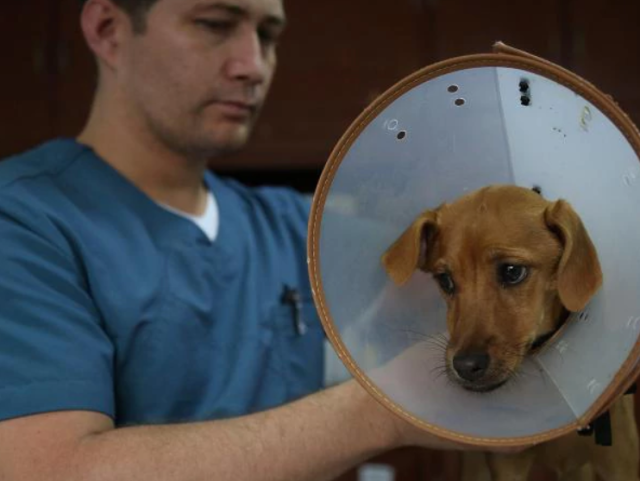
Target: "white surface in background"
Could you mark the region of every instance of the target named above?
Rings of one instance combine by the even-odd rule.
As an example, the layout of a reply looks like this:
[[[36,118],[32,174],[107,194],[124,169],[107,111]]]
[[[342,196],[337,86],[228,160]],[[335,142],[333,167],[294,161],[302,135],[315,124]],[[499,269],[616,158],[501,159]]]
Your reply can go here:
[[[395,471],[393,467],[383,464],[368,463],[360,467],[358,471],[358,481],[395,481]]]

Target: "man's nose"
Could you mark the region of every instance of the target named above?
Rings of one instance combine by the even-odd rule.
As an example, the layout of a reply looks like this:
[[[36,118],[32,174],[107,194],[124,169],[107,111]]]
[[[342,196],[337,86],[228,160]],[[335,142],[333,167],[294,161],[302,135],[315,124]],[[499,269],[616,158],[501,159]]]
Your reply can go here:
[[[234,79],[247,81],[253,84],[259,84],[264,82],[269,75],[270,65],[266,56],[265,50],[256,32],[243,32],[236,40],[233,45],[226,67],[228,76]]]

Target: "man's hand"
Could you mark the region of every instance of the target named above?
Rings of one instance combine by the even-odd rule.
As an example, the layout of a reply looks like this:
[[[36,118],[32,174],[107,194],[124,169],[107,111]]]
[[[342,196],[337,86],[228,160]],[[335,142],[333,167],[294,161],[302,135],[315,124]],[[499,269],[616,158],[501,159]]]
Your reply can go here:
[[[368,373],[368,377],[373,383],[375,389],[379,389],[388,397],[394,399],[402,395],[413,402],[417,399],[428,399],[429,392],[436,388],[428,385],[430,377],[425,374],[432,368],[430,363],[439,362],[428,358],[434,356],[434,350],[427,342],[418,342],[394,358],[386,364]],[[401,412],[392,412],[394,406],[383,407],[394,420],[397,437],[398,446],[420,446],[434,449],[487,451],[503,453],[520,453],[531,446],[522,447],[504,446],[499,443],[491,447],[481,447],[467,442],[462,438],[456,441],[454,433],[440,436],[436,433],[427,431],[427,427],[421,427],[418,419],[414,422],[405,419]],[[435,353],[439,357],[441,352]]]

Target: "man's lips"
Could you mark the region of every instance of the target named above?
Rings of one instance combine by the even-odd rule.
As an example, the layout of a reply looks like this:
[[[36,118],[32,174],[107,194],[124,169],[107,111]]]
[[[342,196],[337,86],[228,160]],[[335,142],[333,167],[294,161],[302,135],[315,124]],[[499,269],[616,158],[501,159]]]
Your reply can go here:
[[[234,118],[246,119],[254,115],[258,104],[241,101],[229,100],[221,100],[214,103],[226,116]]]

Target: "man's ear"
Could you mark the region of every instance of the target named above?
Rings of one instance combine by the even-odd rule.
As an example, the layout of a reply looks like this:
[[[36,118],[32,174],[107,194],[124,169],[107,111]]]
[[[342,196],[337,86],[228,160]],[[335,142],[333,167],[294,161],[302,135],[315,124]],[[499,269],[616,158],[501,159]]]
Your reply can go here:
[[[559,199],[546,209],[544,215],[545,222],[549,229],[558,236],[563,246],[563,250],[558,269],[558,292],[562,303],[570,311],[575,312],[583,309],[602,284],[602,272],[596,250],[581,220],[568,202]]]
[[[410,278],[414,270],[426,267],[427,254],[427,250],[431,245],[437,231],[437,211],[429,210],[422,213],[386,251],[382,257],[382,263],[387,273],[396,284],[401,285],[407,282]]]
[[[80,17],[81,29],[88,46],[101,64],[113,69],[116,63],[119,49],[124,34],[127,29],[131,33],[131,22],[127,14],[110,0],[87,0],[83,6]]]

